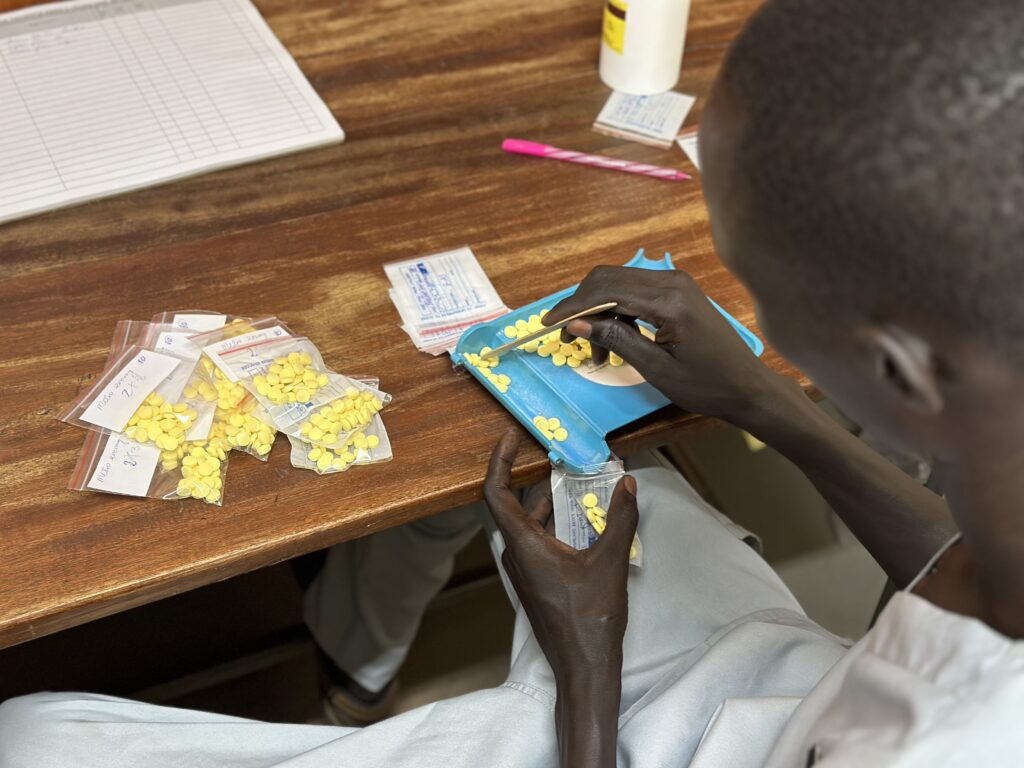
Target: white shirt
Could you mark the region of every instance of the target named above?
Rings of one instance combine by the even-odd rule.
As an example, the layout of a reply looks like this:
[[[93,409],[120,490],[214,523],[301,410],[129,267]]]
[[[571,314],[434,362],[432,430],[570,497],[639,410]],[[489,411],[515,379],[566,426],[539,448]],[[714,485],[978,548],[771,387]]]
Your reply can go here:
[[[960,766],[995,768],[1024,766],[1024,641],[1013,641],[978,620],[943,610],[908,591],[895,594],[869,633],[846,654],[796,708],[765,763],[766,768],[938,768]]]

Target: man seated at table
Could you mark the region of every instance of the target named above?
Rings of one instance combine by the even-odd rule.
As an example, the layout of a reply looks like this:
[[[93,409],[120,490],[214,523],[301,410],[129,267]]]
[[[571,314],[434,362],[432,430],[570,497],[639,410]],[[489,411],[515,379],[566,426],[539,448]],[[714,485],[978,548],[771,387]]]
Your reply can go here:
[[[552,321],[582,307],[615,300],[621,316],[574,322],[568,329],[622,355],[680,406],[728,420],[773,445],[803,470],[900,588],[867,636],[851,649],[810,621],[770,567],[675,474],[663,468],[640,469],[617,487],[603,537],[587,552],[570,551],[546,531],[552,508],[544,483],[522,499],[507,488],[518,440],[507,435],[494,450],[485,493],[499,530],[492,535],[518,612],[510,673],[505,685],[426,706],[363,729],[261,723],[81,694],[40,694],[0,706],[0,767],[267,766],[613,767],[724,767],[1024,765],[1024,271],[1024,17],[1016,0],[860,0],[767,0],[730,52],[701,122],[704,181],[718,252],[756,297],[760,326],[770,341],[855,419],[935,462],[950,504],[922,488],[822,415],[795,384],[774,374],[752,355],[687,276],[601,267],[547,317]],[[627,555],[637,519],[646,559],[642,570],[628,568]],[[634,317],[659,327],[656,344],[636,333]]]

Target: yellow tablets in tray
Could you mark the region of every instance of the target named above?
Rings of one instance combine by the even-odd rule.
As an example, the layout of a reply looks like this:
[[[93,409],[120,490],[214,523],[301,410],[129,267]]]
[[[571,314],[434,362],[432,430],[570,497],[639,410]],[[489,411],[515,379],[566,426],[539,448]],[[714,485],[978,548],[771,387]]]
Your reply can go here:
[[[538,428],[547,439],[562,442],[568,439],[569,433],[562,425],[558,418],[548,418],[539,415],[534,417],[533,421],[534,425]]]
[[[372,392],[350,388],[344,397],[339,398],[320,408],[305,421],[300,424],[299,433],[302,439],[319,447],[329,447],[338,442],[340,435],[368,426],[376,413],[383,409],[383,402]]]
[[[592,357],[589,340],[578,338],[570,342],[561,342],[561,330],[554,330],[548,334],[532,341],[527,342],[518,348],[524,351],[550,360],[557,367],[566,366],[576,368]],[[542,318],[548,313],[545,309],[539,314],[530,315],[527,321],[519,320],[513,325],[507,326],[502,333],[511,340],[521,338],[544,329]]]
[[[492,383],[499,392],[503,393],[507,392],[512,382],[511,378],[505,374],[495,374],[491,370],[499,365],[501,359],[482,357],[491,351],[492,347],[486,346],[481,349],[480,354],[467,353],[464,358],[475,368],[482,373],[485,378]]]
[[[559,367],[567,366],[571,368],[578,368],[585,362],[592,359],[592,349],[589,341],[581,338],[574,339],[570,342],[562,342],[560,330],[555,330],[548,334],[518,347],[523,351],[549,359],[554,366]],[[521,319],[503,329],[503,333],[508,339],[515,340],[544,329],[542,320],[549,310],[543,310],[538,314],[532,315],[525,321]],[[608,364],[617,367],[623,365],[623,359],[615,353],[609,353]]]
[[[257,375],[252,378],[258,393],[276,405],[288,403],[307,403],[318,390],[327,385],[329,380],[327,375],[311,366],[312,358],[307,352],[291,352],[285,357],[276,358],[265,375]]]

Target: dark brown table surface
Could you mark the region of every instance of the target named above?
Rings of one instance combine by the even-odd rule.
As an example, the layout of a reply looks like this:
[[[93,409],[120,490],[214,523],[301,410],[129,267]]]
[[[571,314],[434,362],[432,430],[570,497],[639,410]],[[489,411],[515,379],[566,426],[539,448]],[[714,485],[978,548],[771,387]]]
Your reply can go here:
[[[623,263],[642,245],[651,255],[669,251],[715,300],[756,331],[751,301],[714,255],[700,181],[678,183],[504,155],[499,143],[512,136],[693,171],[680,149],[659,150],[598,135],[590,126],[609,93],[596,75],[601,4],[590,0],[555,0],[531,4],[470,0],[422,3],[393,0],[256,0],[258,7],[348,133],[346,143],[221,171],[0,226],[0,648],[478,499],[490,448],[515,422],[471,377],[452,370],[449,360],[418,353],[400,328],[381,264],[470,244],[508,306],[516,307],[579,280],[594,265]],[[252,316],[274,313],[318,344],[327,362],[340,372],[376,374],[395,400],[385,413],[395,460],[324,478],[289,466],[287,441],[280,437],[267,465],[232,453],[223,507],[66,491],[85,433],[52,418],[103,368],[114,323],[121,318],[148,319],[156,310],[202,308]],[[679,90],[700,97],[686,124],[694,124],[728,44],[760,0],[703,0],[694,4]],[[612,445],[620,454],[668,441],[695,419],[668,408],[618,436]],[[541,478],[548,462],[532,440],[516,467],[518,484]],[[764,358],[774,369],[799,376],[769,348]],[[0,10],[28,3],[0,1]]]

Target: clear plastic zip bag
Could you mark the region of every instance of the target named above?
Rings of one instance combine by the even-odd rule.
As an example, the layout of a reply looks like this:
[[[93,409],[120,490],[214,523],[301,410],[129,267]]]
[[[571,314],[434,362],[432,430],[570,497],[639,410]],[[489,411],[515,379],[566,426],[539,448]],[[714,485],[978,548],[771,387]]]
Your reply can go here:
[[[266,316],[252,320],[237,320],[227,325],[190,336],[189,341],[201,349],[204,357],[217,367],[228,382],[237,383],[241,377],[225,364],[222,355],[237,348],[247,348],[259,342],[271,339],[281,339],[294,336],[291,330],[278,317]]]
[[[615,487],[625,474],[622,462],[616,458],[603,464],[586,468],[593,471],[586,474],[575,474],[554,466],[551,472],[551,485],[556,538],[578,550],[586,549],[593,545],[605,529],[607,513]],[[643,566],[643,549],[639,537],[635,534],[630,553],[630,564],[639,567]]]
[[[379,412],[376,412],[368,425],[356,431],[339,444],[327,447],[311,443],[299,437],[288,435],[291,448],[291,462],[294,467],[312,470],[322,474],[344,471],[355,465],[390,461],[393,457],[390,441]],[[375,391],[379,384],[379,378],[356,375],[352,380]]]
[[[164,499],[194,498],[221,506],[228,462],[214,450],[205,448],[198,444],[191,445],[180,463],[171,468],[167,468],[161,449],[153,445],[140,444],[116,433],[89,432],[68,485],[70,490],[93,491],[137,497]]]
[[[275,426],[282,432],[326,448],[341,448],[353,434],[369,426],[373,418],[390,400],[390,395],[370,388],[364,384],[327,368],[317,347],[305,336],[265,340],[224,352],[221,357],[224,364],[256,398],[266,410]]]
[[[212,417],[212,405],[202,397],[186,395],[186,390],[195,373],[195,362],[134,344],[116,355],[94,384],[82,393],[56,417],[60,420],[92,431],[125,433],[127,437],[143,444],[150,442],[169,445],[171,440],[182,442],[193,427]],[[193,439],[204,435],[192,434]]]

